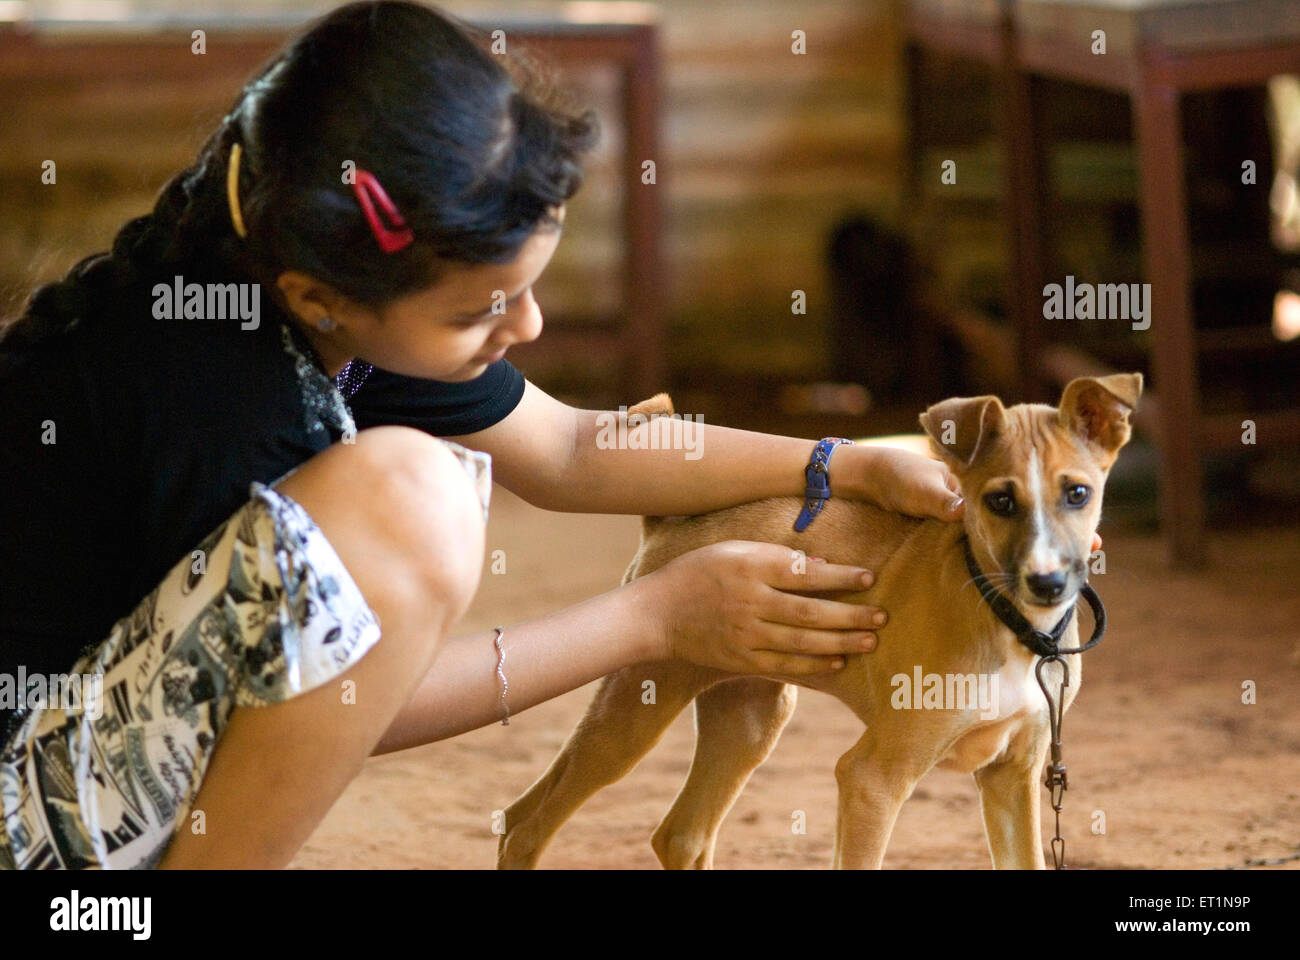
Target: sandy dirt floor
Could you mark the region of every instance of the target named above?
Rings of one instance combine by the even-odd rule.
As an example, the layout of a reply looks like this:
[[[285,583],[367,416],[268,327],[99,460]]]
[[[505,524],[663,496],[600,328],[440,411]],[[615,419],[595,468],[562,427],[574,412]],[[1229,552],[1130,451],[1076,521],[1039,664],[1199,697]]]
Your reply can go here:
[[[1208,868],[1300,854],[1300,590],[1300,525],[1212,533],[1208,573],[1170,574],[1155,535],[1102,526],[1109,570],[1093,580],[1107,606],[1111,626],[1102,645],[1085,656],[1084,686],[1065,720],[1064,750],[1070,778],[1062,823],[1071,866],[1094,868]],[[544,770],[590,699],[593,684],[457,739],[371,760],[293,861],[298,868],[491,868],[496,864],[492,812],[504,808]],[[861,734],[861,725],[845,706],[825,694],[800,689],[797,712],[771,757],[756,773],[721,828],[716,868],[826,868],[831,860],[836,804],[835,761]],[[535,509],[496,487],[487,548],[506,550],[507,574],[488,574],[461,633],[524,620],[615,587],[638,541],[636,518],[554,514]],[[659,868],[648,838],[684,781],[694,746],[689,707],[632,774],[597,794],[561,829],[541,859],[542,868]],[[901,814],[884,865],[894,868],[989,868],[974,784],[969,775],[936,770],[923,780]],[[1251,679],[1257,686],[1257,704],[1242,704],[1242,684]],[[792,812],[806,812],[806,834],[792,832]],[[1091,833],[1096,811],[1105,812],[1105,835]],[[1050,836],[1050,810],[1044,805],[1044,837]],[[1293,858],[1279,868],[1300,868]]]

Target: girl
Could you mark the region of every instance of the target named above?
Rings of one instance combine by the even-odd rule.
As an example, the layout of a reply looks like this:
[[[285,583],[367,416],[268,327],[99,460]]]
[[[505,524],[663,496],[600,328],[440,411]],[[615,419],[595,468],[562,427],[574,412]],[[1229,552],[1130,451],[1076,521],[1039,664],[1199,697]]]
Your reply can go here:
[[[671,450],[598,450],[598,412],[570,409],[525,380],[503,354],[539,335],[543,321],[531,289],[552,255],[596,130],[593,115],[565,113],[489,52],[480,31],[414,2],[361,2],[338,8],[296,39],[247,86],[191,166],[166,184],[152,213],[125,224],[109,252],[84,259],[62,281],[39,289],[0,343],[0,725],[0,867],[278,867],[286,865],[368,756],[459,735],[632,663],[675,656],[742,673],[826,671],[842,655],[871,649],[874,608],[796,596],[795,592],[861,589],[869,572],[823,563],[793,574],[788,549],[736,541],[700,549],[633,583],[536,621],[448,641],[478,587],[491,476],[535,505],[554,510],[683,515],[804,490],[810,442],[706,425],[698,461]],[[954,479],[938,462],[898,451],[845,445],[834,457],[835,491],[908,513],[958,519]]]

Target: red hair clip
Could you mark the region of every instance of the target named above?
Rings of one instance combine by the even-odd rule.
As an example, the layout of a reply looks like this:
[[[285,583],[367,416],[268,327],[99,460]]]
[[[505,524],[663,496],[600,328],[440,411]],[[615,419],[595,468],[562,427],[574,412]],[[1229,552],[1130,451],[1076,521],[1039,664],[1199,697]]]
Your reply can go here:
[[[353,187],[362,210],[381,249],[390,254],[405,248],[413,241],[413,231],[407,227],[404,219],[373,174],[358,168],[355,172]],[[397,230],[384,225],[375,211],[372,196],[382,208]]]

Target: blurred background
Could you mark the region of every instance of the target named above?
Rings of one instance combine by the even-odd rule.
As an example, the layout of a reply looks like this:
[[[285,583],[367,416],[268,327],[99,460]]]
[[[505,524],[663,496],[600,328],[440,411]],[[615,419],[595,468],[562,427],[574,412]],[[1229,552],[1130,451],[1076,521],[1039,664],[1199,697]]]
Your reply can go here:
[[[599,112],[604,133],[554,259],[535,290],[548,324],[539,342],[511,350],[510,359],[545,390],[582,407],[616,408],[668,388],[679,411],[727,425],[807,437],[915,434],[918,412],[947,396],[997,393],[1006,402],[1055,401],[1071,376],[1138,369],[1148,376],[1134,437],[1106,486],[1104,566],[1091,570],[1111,613],[1107,641],[1087,657],[1088,684],[1067,723],[1071,782],[1063,819],[1073,867],[1300,867],[1300,800],[1291,771],[1300,745],[1300,598],[1293,573],[1300,564],[1300,363],[1300,201],[1300,4],[1292,0],[801,0],[664,0],[658,3],[460,3],[444,8],[552,59],[564,83]],[[31,289],[99,249],[191,158],[256,66],[328,3],[0,1],[0,312],[18,310]],[[496,853],[491,819],[543,771],[591,697],[584,687],[481,731],[369,762],[294,861],[296,867],[491,867]],[[719,867],[824,867],[830,862],[836,813],[835,758],[861,734],[861,722],[837,700],[803,690],[796,718],[729,815],[716,851]],[[526,620],[614,588],[639,539],[637,517],[546,513],[496,487],[487,534],[488,556],[509,557],[508,568],[487,570],[462,632]],[[543,860],[550,867],[656,867],[647,838],[689,769],[695,731],[683,712],[652,756],[574,815]],[[970,777],[939,770],[927,776],[899,817],[886,866],[987,868],[989,861]],[[1043,287],[1070,277],[1083,284],[1151,283],[1151,322],[1046,319]],[[59,190],[41,183],[41,163],[57,158]],[[906,623],[883,629],[882,643],[907,642]],[[792,834],[790,810],[807,812],[807,834]],[[190,53],[194,29],[206,31],[206,54]],[[655,161],[655,183],[642,183],[643,161]]]
[[[549,58],[566,86],[600,112],[604,134],[554,260],[536,291],[549,325],[542,340],[510,355],[531,379],[568,402],[606,409],[669,388],[679,409],[718,423],[788,434],[861,436],[914,432],[923,407],[953,394],[997,393],[1006,401],[1053,401],[1072,375],[1140,369],[1149,377],[1137,438],[1116,467],[1111,512],[1148,529],[1163,521],[1171,562],[1200,563],[1206,523],[1295,517],[1300,417],[1293,414],[1300,354],[1300,82],[1289,70],[1300,71],[1300,4],[1270,0],[1136,0],[1132,3],[856,0],[622,3],[502,2],[447,2],[444,8]],[[136,0],[0,0],[0,184],[0,312],[16,312],[32,289],[108,243],[122,222],[147,209],[168,175],[187,164],[253,68],[327,3]],[[1041,286],[1070,277],[1092,284],[1155,282],[1154,325],[1146,331],[1113,321],[1043,319]],[[1139,91],[1180,76],[1172,140],[1138,108]],[[58,157],[58,191],[32,172]],[[206,30],[207,53],[190,53],[192,30]],[[1257,444],[1241,442],[1245,419],[1259,423]],[[656,183],[641,183],[643,160],[655,160]],[[1150,151],[1151,179],[1139,176],[1142,150]]]

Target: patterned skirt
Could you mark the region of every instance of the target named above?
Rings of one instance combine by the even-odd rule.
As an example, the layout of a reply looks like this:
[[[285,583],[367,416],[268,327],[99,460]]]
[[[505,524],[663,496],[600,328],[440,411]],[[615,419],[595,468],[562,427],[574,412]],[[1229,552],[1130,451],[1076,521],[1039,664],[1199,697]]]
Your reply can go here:
[[[300,505],[269,486],[253,482],[249,500],[180,562],[133,612],[114,625],[107,640],[70,668],[86,689],[98,688],[102,695],[25,712],[15,733],[0,748],[0,869],[150,868],[157,865],[177,832],[202,821],[189,811],[233,708],[278,703],[325,684],[353,666],[380,638],[379,622],[329,541]],[[450,444],[475,482],[486,514],[490,485],[490,457]]]

